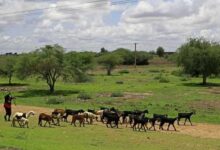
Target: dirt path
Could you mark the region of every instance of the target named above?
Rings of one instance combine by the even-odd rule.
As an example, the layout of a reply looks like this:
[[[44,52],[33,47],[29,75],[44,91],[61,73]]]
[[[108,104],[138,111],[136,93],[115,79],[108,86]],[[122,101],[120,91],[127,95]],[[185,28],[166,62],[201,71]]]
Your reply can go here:
[[[192,126],[188,125],[186,126],[182,126],[184,125],[178,126],[176,124],[177,132],[173,131],[169,131],[173,133],[179,134],[183,134],[192,136],[196,137],[205,138],[209,138],[220,139],[220,125],[207,124],[203,123],[194,123],[194,125]],[[50,113],[54,110],[53,109],[41,107],[29,106],[18,105],[20,106],[13,106],[13,112],[27,112],[31,110],[35,111],[37,114],[42,113]],[[3,106],[1,104],[0,109],[0,113],[3,114],[4,112]],[[166,131],[165,131],[159,131],[161,132],[170,133]],[[166,129],[166,126],[163,128]],[[169,128],[172,129],[172,126]],[[158,128],[157,129],[158,131]]]

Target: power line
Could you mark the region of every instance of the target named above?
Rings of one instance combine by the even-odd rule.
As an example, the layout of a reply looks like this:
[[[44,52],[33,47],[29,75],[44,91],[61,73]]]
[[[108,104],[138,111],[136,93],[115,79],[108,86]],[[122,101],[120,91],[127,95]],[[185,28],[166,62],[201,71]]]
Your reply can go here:
[[[106,3],[107,1],[100,0],[96,0],[96,1],[87,2],[80,5],[76,5],[79,7],[70,8],[71,5],[65,5],[53,7],[48,7],[42,8],[32,9],[28,10],[18,11],[3,13],[0,14],[0,17],[10,16],[17,15],[23,15],[27,14],[36,13],[39,11],[45,10],[56,9],[61,9],[61,10],[65,8],[69,8],[71,10],[79,10],[81,8],[82,10],[82,6],[86,4],[91,4],[100,3],[104,3],[102,2]],[[137,0],[123,0],[121,1],[112,2],[110,5],[112,6],[115,5],[120,5],[124,4],[137,2]],[[99,5],[95,6],[97,5],[92,5],[96,7]],[[83,8],[85,8],[84,6]]]

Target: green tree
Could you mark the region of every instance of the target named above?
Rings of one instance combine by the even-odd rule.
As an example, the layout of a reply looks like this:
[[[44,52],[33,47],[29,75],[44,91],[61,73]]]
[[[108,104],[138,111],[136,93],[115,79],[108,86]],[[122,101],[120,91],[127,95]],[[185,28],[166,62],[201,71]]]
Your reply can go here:
[[[15,63],[16,65],[16,60],[18,56],[1,56],[0,59],[0,75],[4,77],[7,77],[8,78],[8,82],[10,86],[12,83],[12,78],[14,75],[16,70]]]
[[[121,57],[118,55],[111,53],[109,54],[107,54],[100,57],[98,61],[101,65],[102,64],[107,71],[107,75],[111,75],[112,70],[119,64],[123,61]]]
[[[103,47],[102,46],[100,53],[107,53],[109,51],[107,50]]]
[[[66,54],[65,59],[65,79],[69,79],[70,76],[72,80],[73,79],[77,82],[85,82],[89,80],[89,75],[88,77],[87,71],[91,70],[94,66],[94,55],[93,53],[85,52],[78,53],[76,52],[70,52]]]
[[[159,46],[156,51],[156,52],[159,57],[163,57],[165,52],[163,47]]]
[[[64,62],[64,51],[62,47],[56,44],[54,45],[46,45],[45,47],[41,48],[30,54],[23,56],[18,65],[18,78],[19,76],[22,80],[23,79],[31,75],[36,75],[42,79],[45,80],[49,87],[50,92],[53,93],[54,91],[55,84],[58,78],[62,75],[63,75],[64,65],[63,60]]]
[[[187,43],[183,44],[178,50],[178,64],[184,68],[184,72],[193,76],[197,76],[202,75],[204,86],[207,82],[207,77],[208,77],[212,74],[218,74],[220,71],[220,48],[219,44],[210,42],[202,38],[190,38]]]

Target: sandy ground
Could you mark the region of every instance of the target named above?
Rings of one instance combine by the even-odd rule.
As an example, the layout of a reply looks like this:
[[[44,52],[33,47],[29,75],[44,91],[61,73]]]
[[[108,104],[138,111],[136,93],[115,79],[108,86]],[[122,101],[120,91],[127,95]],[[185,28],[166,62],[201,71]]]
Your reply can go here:
[[[189,122],[186,126],[180,125],[181,126],[175,125],[178,132],[173,131],[174,130],[173,129],[171,125],[170,128],[172,131],[159,131],[160,132],[165,132],[169,133],[170,132],[178,134],[183,134],[192,136],[202,138],[209,138],[220,139],[220,125],[207,124],[201,123],[194,123],[193,126],[189,125]],[[27,112],[31,110],[36,112],[37,114],[42,113],[46,113],[50,114],[53,110],[53,109],[41,107],[29,106],[18,105],[16,106],[13,105],[13,112]],[[2,114],[4,113],[4,109],[2,105],[0,107],[0,113]],[[158,133],[158,128],[157,126],[157,128],[156,127]],[[166,126],[163,128],[166,129]]]

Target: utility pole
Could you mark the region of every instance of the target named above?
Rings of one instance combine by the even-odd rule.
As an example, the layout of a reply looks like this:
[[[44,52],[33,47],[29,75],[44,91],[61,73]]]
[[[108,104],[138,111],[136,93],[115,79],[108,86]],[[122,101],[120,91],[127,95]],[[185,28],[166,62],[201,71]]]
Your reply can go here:
[[[136,69],[137,56],[136,51],[137,53],[136,46],[137,48],[137,43],[133,43],[135,44],[135,50],[134,57],[135,55],[134,63]]]

